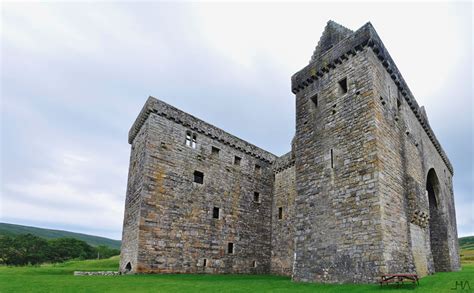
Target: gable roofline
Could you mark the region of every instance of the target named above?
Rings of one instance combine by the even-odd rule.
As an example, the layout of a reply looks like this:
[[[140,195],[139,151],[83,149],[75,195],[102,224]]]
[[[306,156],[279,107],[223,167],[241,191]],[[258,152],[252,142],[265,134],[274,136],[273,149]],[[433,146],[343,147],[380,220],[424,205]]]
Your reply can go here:
[[[271,164],[279,157],[231,134],[196,117],[166,103],[154,97],[150,96],[146,102],[132,126],[128,135],[128,143],[132,144],[134,139],[149,116],[149,115],[153,113],[166,118],[184,126],[189,129],[197,132],[219,141],[247,154]]]
[[[326,25],[322,34],[314,51],[310,61],[311,62],[318,59],[318,57],[330,49],[340,41],[353,33],[353,31],[331,20],[329,20]]]
[[[329,71],[348,59],[348,56],[356,54],[367,46],[371,49],[377,57],[394,82],[415,115],[420,124],[432,142],[451,174],[454,174],[452,165],[434,133],[429,123],[425,112],[421,109],[400,72],[371,23],[368,22],[356,31],[333,46],[291,77],[291,90],[295,94],[302,90]]]

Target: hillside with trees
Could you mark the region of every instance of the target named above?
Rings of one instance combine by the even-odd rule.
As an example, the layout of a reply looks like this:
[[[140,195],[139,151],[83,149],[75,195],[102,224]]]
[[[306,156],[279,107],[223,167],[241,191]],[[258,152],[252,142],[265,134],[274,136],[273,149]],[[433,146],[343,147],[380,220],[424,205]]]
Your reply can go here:
[[[47,239],[66,238],[74,238],[85,242],[92,246],[96,246],[103,245],[107,246],[111,248],[120,249],[121,241],[102,237],[72,232],[60,230],[47,229],[27,226],[5,223],[0,223],[0,235],[6,235],[11,236],[18,235],[31,234],[43,238]]]

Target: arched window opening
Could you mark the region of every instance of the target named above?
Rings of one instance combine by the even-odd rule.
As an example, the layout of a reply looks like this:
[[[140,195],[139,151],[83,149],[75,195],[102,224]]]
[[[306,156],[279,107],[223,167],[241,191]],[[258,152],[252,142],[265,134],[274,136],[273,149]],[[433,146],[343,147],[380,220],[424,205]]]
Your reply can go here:
[[[441,191],[438,178],[434,169],[432,167],[428,173],[426,183],[426,192],[428,197],[430,220],[429,218],[430,239],[430,243],[432,255],[433,256],[434,268],[436,272],[449,270],[450,266],[450,260],[447,235],[447,225],[442,213],[440,205]]]
[[[128,262],[125,268],[126,273],[127,272],[130,272],[132,269],[131,263],[129,262]]]

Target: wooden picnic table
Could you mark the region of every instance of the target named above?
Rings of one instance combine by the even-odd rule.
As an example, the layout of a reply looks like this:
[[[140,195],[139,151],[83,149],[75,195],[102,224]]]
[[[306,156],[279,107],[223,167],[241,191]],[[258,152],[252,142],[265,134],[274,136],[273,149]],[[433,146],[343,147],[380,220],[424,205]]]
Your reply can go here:
[[[385,274],[381,276],[380,284],[382,287],[384,283],[385,284],[395,283],[398,285],[402,284],[406,281],[411,282],[416,285],[417,284],[419,284],[419,279],[417,275],[415,274]]]

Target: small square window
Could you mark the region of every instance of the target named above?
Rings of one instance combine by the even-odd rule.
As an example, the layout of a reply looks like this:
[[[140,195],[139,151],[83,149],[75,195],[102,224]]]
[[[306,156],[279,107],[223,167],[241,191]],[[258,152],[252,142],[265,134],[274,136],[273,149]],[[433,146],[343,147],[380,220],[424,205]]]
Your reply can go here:
[[[340,93],[343,94],[347,93],[348,89],[347,82],[347,78],[344,78],[338,82],[339,86]]]
[[[241,162],[241,158],[237,156],[235,156],[234,159],[234,165],[240,166]]]
[[[203,184],[204,176],[204,174],[202,172],[198,171],[194,171],[194,182],[199,184]]]
[[[214,157],[218,157],[219,155],[220,149],[216,147],[212,146],[211,151],[211,156]]]
[[[278,210],[278,219],[281,219],[279,220],[283,219],[283,207],[279,207]]]
[[[218,207],[214,207],[213,210],[213,218],[215,219],[219,219],[220,217],[220,209]]]
[[[227,250],[228,254],[233,254],[234,252],[234,244],[232,243],[228,243],[228,245]]]
[[[254,202],[260,203],[260,196],[259,192],[254,192]]]

